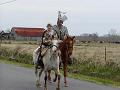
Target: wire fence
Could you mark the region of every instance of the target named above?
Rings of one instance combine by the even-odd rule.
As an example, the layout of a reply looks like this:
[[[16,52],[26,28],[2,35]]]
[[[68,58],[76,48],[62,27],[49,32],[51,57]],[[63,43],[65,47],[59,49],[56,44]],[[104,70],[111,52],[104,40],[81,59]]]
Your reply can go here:
[[[103,44],[96,43],[98,44],[93,44],[81,45],[77,45],[74,47],[73,56],[79,60],[86,60],[91,59],[96,62],[99,62],[104,63],[108,61],[111,62],[109,61],[113,62],[118,63],[120,64],[120,45],[118,44],[111,44],[107,43]]]

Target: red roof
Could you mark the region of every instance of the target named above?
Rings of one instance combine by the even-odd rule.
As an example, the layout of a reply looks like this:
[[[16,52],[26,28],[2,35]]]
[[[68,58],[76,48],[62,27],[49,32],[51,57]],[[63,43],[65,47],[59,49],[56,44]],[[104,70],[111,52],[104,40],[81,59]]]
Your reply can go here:
[[[43,28],[29,28],[17,27],[13,27],[12,30],[14,30],[16,34],[21,36],[28,37],[41,37],[45,29]]]

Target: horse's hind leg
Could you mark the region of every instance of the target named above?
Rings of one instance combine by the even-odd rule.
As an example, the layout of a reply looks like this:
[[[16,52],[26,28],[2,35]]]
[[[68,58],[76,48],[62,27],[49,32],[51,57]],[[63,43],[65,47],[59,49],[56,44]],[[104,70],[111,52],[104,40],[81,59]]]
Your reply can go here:
[[[44,90],[47,90],[47,71],[45,71],[45,76],[44,79],[45,81],[44,88],[45,86]]]
[[[53,82],[56,82],[58,76],[56,72],[55,73],[55,79],[54,77]]]
[[[39,73],[39,77],[38,82],[39,80],[39,86],[41,86],[40,82],[40,78],[43,71],[43,69],[41,69]]]
[[[36,81],[36,85],[38,88],[39,84],[38,73],[37,65],[36,64],[35,69]]]
[[[58,84],[56,90],[60,90],[60,80],[61,76],[59,74],[58,77]]]

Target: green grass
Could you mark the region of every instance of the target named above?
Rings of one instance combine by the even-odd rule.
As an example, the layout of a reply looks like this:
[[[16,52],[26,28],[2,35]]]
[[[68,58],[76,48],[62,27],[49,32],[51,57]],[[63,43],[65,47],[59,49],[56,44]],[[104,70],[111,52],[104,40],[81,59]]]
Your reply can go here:
[[[96,83],[98,83],[106,85],[110,85],[120,87],[120,69],[119,65],[113,62],[109,62],[104,64],[96,63],[92,61],[90,59],[86,61],[77,60],[73,60],[75,61],[74,64],[68,67],[69,74],[68,75],[73,78],[80,79],[82,79]]]
[[[22,67],[29,68],[33,68],[33,65],[29,64],[20,63],[15,61],[9,61],[8,58],[2,57],[0,57],[0,63],[3,63],[10,64]]]
[[[116,82],[108,79],[102,79],[97,77],[93,77],[80,74],[70,74],[72,73],[68,74],[68,77],[76,79],[88,81],[93,83],[102,84],[107,86],[111,86],[120,88],[120,82]]]

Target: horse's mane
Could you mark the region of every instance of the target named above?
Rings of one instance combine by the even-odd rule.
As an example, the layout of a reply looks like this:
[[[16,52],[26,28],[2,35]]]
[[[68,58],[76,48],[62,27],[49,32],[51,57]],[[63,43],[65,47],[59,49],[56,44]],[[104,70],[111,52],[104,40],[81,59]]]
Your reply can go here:
[[[60,49],[65,48],[66,43],[67,39],[64,39],[63,42],[60,43],[59,47]]]
[[[59,47],[60,49],[65,48],[63,49],[67,48],[64,46],[68,45],[67,41],[68,42],[73,39],[71,38],[73,37],[67,36],[68,37],[64,39],[63,42],[60,43]]]

